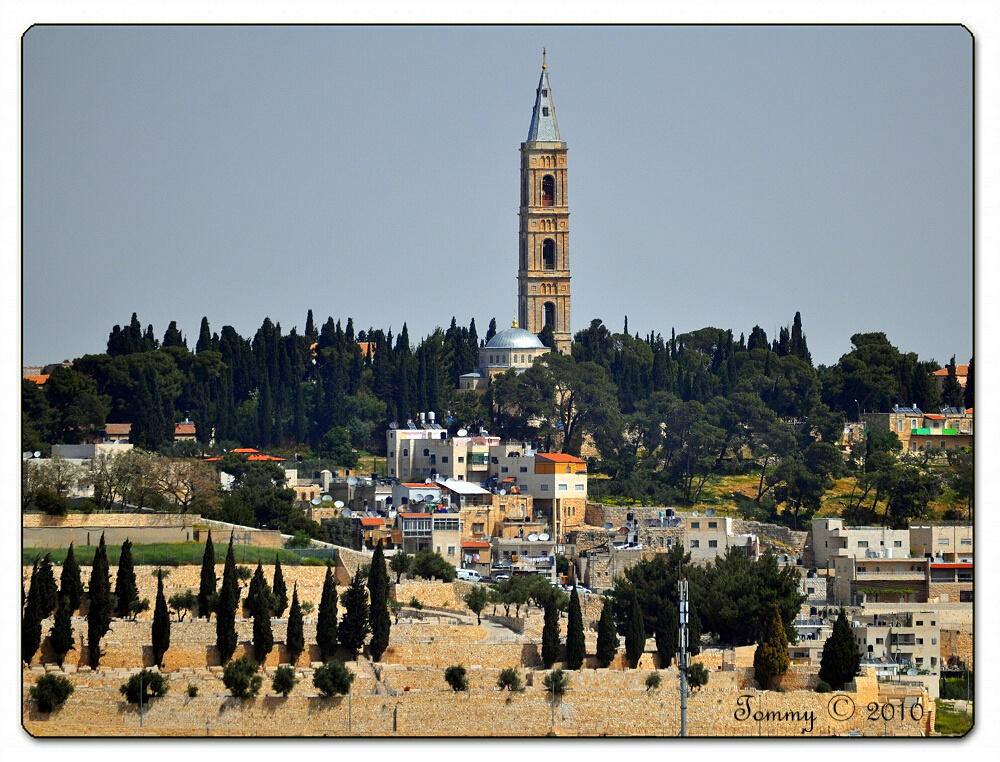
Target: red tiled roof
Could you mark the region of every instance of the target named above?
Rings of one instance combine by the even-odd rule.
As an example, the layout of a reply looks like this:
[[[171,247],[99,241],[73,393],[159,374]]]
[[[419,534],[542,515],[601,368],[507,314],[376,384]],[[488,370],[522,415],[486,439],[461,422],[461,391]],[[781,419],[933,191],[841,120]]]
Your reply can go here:
[[[552,462],[573,463],[585,464],[586,461],[571,455],[560,453],[539,453],[535,457]]]
[[[44,374],[42,375],[24,376],[24,378],[33,382],[40,386],[45,384],[49,377],[49,374]]]
[[[480,549],[491,548],[490,543],[481,541],[462,541],[462,548]]]
[[[375,527],[384,525],[384,519],[375,517],[360,517],[360,523],[364,526]]]

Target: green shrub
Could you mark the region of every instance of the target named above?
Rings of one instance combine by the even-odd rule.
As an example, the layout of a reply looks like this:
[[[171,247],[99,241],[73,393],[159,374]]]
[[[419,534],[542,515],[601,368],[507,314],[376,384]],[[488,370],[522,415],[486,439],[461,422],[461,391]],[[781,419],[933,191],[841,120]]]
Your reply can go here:
[[[233,696],[241,699],[256,696],[262,684],[262,677],[258,674],[259,666],[250,656],[244,655],[238,659],[230,662],[225,667],[223,673],[223,683]]]
[[[165,695],[169,688],[169,683],[161,673],[148,670],[144,670],[130,677],[128,681],[120,686],[120,693],[124,695],[129,704],[138,704],[141,699],[144,704],[150,698]]]
[[[688,685],[693,688],[698,688],[707,684],[709,679],[709,672],[705,665],[699,662],[695,662],[688,667]]]
[[[275,673],[272,682],[272,691],[286,697],[299,682],[295,675],[295,670],[290,666],[279,666]]]
[[[655,690],[659,688],[661,684],[661,678],[658,672],[652,672],[647,677],[645,684],[647,691]]]
[[[496,685],[501,690],[508,690],[514,692],[521,692],[524,688],[523,683],[517,669],[513,667],[509,667],[501,670]]]
[[[61,706],[74,691],[72,683],[65,677],[49,674],[40,677],[35,686],[30,688],[30,697],[34,700],[39,711],[48,713]]]
[[[454,692],[464,691],[468,690],[467,672],[463,665],[454,665],[446,668],[444,675],[445,680]]]
[[[313,684],[324,696],[329,697],[336,695],[344,695],[348,693],[355,676],[346,667],[343,663],[333,660],[316,669],[313,678]]]

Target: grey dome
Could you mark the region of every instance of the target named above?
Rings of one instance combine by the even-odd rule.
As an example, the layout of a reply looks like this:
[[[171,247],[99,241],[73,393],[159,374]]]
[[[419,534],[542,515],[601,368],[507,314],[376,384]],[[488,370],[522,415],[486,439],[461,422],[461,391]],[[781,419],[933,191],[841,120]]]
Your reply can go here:
[[[530,349],[545,348],[536,335],[527,330],[515,327],[511,327],[500,331],[487,342],[486,347],[490,348],[521,349]]]

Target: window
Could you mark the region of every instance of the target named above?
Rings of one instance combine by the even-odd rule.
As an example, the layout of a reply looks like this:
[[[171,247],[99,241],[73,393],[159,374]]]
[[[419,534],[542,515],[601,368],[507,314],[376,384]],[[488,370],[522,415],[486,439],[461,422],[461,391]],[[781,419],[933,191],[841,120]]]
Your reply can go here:
[[[709,548],[717,548],[718,546],[718,541],[716,540],[709,540],[708,543]]]
[[[693,548],[698,548],[700,545],[700,541],[696,539],[694,539],[690,541],[690,547]]]
[[[715,521],[711,521],[709,522],[708,523],[708,528],[711,529],[717,529],[719,524]]]
[[[690,527],[691,525],[691,529],[699,529],[700,527],[700,522],[696,521],[692,521]]]
[[[554,178],[550,175],[546,175],[542,181],[542,206],[548,207],[554,205]]]

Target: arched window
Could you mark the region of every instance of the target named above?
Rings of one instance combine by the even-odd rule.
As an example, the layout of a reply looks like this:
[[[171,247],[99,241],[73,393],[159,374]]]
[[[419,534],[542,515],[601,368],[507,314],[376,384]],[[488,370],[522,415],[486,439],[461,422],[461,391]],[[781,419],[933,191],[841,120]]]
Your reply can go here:
[[[550,175],[545,175],[542,181],[542,206],[548,207],[554,205],[554,178]]]
[[[555,305],[551,302],[545,302],[543,306],[544,312],[544,326],[548,327],[550,326],[555,330]]]
[[[543,266],[545,270],[555,270],[555,242],[551,239],[548,238],[543,241]]]

